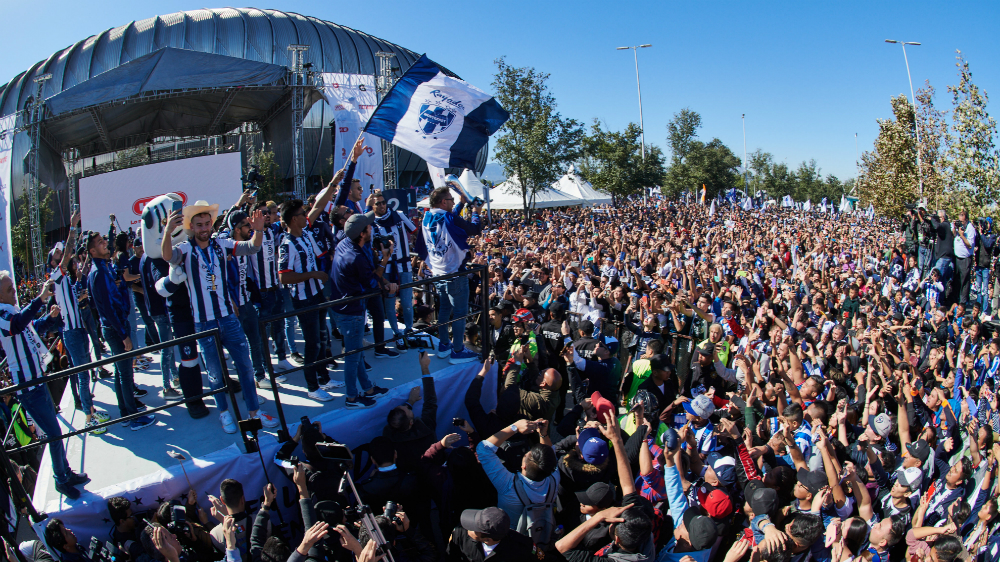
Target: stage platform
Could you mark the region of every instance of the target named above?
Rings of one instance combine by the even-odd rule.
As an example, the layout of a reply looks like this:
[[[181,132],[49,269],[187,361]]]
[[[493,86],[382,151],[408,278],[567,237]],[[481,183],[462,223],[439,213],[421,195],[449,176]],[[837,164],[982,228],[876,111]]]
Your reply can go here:
[[[33,503],[38,511],[64,517],[82,507],[92,514],[107,513],[98,506],[117,492],[138,489],[129,482],[170,479],[170,473],[181,474],[177,461],[166,454],[171,449],[183,452],[188,459],[198,459],[199,466],[228,461],[219,459],[251,456],[241,454],[242,440],[239,434],[227,434],[222,429],[213,399],[206,399],[211,414],[199,420],[190,419],[183,405],[160,412],[155,425],[136,432],[116,424],[103,435],[82,434],[65,441],[69,463],[74,471],[87,473],[93,481],[85,485],[80,500],[69,502],[55,491],[47,449],[41,463]],[[410,389],[420,383],[419,350],[411,349],[396,359],[375,359],[373,349],[364,353],[372,369],[368,374],[373,383],[393,390],[373,408],[364,410],[345,410],[343,389],[329,392],[336,398],[324,404],[308,398],[303,372],[293,373],[280,389],[283,409],[292,434],[302,416],[322,420],[324,430],[332,437],[353,447],[369,440],[381,432],[388,410],[404,401]],[[453,366],[432,354],[431,372],[434,376],[440,405],[438,419],[450,421],[451,415],[464,410],[462,399],[468,386],[467,382],[482,365],[476,362]],[[155,352],[152,367],[135,375],[136,386],[149,392],[142,400],[151,408],[163,405],[159,354]],[[112,378],[92,382],[96,407],[113,415],[118,415]],[[59,419],[65,430],[83,428],[84,414],[75,409],[71,392],[67,388],[61,401]],[[276,415],[272,390],[256,389],[263,410]],[[275,430],[265,430],[269,435],[261,434],[262,450],[273,454],[276,449]],[[343,360],[332,372],[333,379],[343,380]],[[241,394],[237,393],[241,415],[247,416]],[[442,436],[452,431],[439,421],[438,431]],[[334,341],[334,353],[340,353],[340,343]],[[256,453],[251,458],[259,470],[259,461]],[[298,351],[302,349],[301,335],[298,331]],[[230,361],[230,373],[235,378],[235,369]],[[186,463],[188,473],[192,473],[192,463]],[[144,341],[140,324],[138,340]],[[208,388],[207,376],[203,372],[204,386]],[[272,364],[278,365],[277,358],[272,354]],[[155,498],[148,498],[142,510]],[[462,379],[456,379],[455,374],[460,371]],[[219,495],[217,483],[213,493]],[[340,433],[329,433],[335,427]],[[485,396],[484,405],[491,400]]]

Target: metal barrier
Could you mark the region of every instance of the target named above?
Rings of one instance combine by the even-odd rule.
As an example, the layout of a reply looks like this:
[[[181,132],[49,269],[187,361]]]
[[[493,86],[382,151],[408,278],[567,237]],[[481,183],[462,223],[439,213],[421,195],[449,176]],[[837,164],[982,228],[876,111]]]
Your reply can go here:
[[[327,365],[350,354],[360,353],[378,346],[378,342],[365,346],[293,368],[282,371],[276,375],[269,348],[262,353],[268,377],[271,384],[276,411],[280,425],[277,436],[279,442],[284,442],[291,438],[281,403],[280,392],[276,377],[315,367]],[[372,292],[333,301],[329,301],[305,308],[284,313],[259,318],[259,330],[263,341],[267,341],[267,325],[291,317],[316,312],[324,312],[329,308],[375,297],[384,298],[382,291]],[[481,265],[453,273],[429,278],[401,285],[397,291],[397,298],[401,290],[430,284],[455,278],[478,274],[481,278],[481,287],[483,291],[488,290],[488,266]],[[426,329],[430,330],[473,317],[480,313],[481,340],[483,343],[482,358],[489,354],[490,340],[488,336],[488,317],[486,307],[482,305],[475,307],[470,303],[467,315],[444,322],[435,322]],[[414,331],[404,332],[403,337],[420,332]],[[379,325],[373,329],[385,329]],[[275,326],[275,329],[285,329],[282,327]],[[485,298],[479,302],[489,302]]]
[[[56,436],[50,436],[46,439],[8,450],[6,446],[6,440],[15,425],[13,420],[4,438],[4,446],[0,448],[0,462],[8,477],[8,482],[18,510],[25,508],[35,523],[44,520],[46,516],[37,512],[20,481],[16,476],[17,472],[13,466],[9,454],[22,452],[122,422],[131,420],[185,404],[224,392],[228,392],[231,410],[237,424],[242,420],[235,394],[231,386],[225,381],[229,380],[228,368],[220,338],[218,327],[213,329],[133,350],[125,353],[67,369],[20,384],[4,388],[0,392],[1,397],[83,373],[92,370],[120,361],[129,360],[140,355],[188,343],[194,343],[201,339],[210,338],[214,340],[222,367],[223,387],[205,392],[197,396],[173,402],[93,426]],[[245,446],[251,446],[245,432],[240,432],[243,437]]]

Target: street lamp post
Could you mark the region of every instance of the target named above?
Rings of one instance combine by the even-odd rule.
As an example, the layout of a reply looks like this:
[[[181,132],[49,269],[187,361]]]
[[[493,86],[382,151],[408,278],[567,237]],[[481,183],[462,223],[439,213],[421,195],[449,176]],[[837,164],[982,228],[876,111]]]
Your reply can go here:
[[[637,83],[637,87],[639,100],[640,120],[641,142],[643,162],[645,157],[644,133],[641,98],[641,87],[639,79],[639,73],[637,59],[637,49],[651,47],[651,44],[643,44],[638,46],[626,47],[619,47],[615,50],[626,50],[631,49],[634,53]]]
[[[741,120],[742,120],[744,152],[743,166],[744,168],[744,190],[749,197],[749,186],[748,184],[749,178],[746,145],[745,120],[745,114],[742,114]]]
[[[902,48],[908,76],[909,85],[911,92],[911,102],[913,106],[914,114],[914,121],[917,144],[916,155],[918,171],[919,196],[923,198],[922,168],[920,152],[920,145],[921,141],[919,127],[916,114],[916,104],[914,92],[912,84],[912,78],[908,64],[908,60],[905,49],[906,45],[917,46],[922,44],[918,42],[908,42],[888,39],[884,42],[894,44],[900,44]]]

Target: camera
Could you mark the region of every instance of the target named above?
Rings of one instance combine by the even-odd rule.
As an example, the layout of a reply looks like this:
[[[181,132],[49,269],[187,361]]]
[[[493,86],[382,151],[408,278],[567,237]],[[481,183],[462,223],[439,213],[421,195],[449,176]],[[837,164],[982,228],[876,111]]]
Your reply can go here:
[[[381,251],[385,248],[391,247],[394,243],[394,239],[391,235],[373,234],[372,239],[372,245],[373,249]]]
[[[453,418],[452,422],[454,426],[459,427],[463,426],[465,424],[465,420],[464,419],[459,417],[454,417],[456,418]]]
[[[186,513],[184,505],[173,505],[171,508],[171,521],[166,524],[166,528],[173,534],[177,536],[186,536],[188,533],[188,529],[186,521]]]
[[[386,504],[382,515],[387,519],[393,523],[396,523],[402,525],[401,519],[396,515],[398,511],[398,505],[394,502],[390,500]]]
[[[126,559],[127,557],[117,546],[110,542],[101,543],[97,537],[92,537],[88,550],[90,559],[94,562],[114,562]]]

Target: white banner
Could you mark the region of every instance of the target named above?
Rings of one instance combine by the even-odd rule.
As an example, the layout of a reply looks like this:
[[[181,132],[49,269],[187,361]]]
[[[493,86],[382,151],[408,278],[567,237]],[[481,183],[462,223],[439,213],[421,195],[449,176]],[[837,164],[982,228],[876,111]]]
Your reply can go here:
[[[13,252],[11,246],[11,223],[13,199],[13,190],[11,185],[11,159],[14,136],[13,132],[16,115],[14,114],[0,118],[0,270],[8,270],[13,274]]]
[[[358,137],[360,132],[377,106],[377,98],[374,79],[372,75],[336,73],[322,73],[323,87],[321,91],[325,100],[333,109],[336,132],[335,140],[334,171],[346,167],[352,148]],[[354,177],[360,180],[366,194],[370,193],[370,187],[381,190],[384,186],[382,151],[382,139],[365,133],[366,152],[359,158]]]
[[[83,178],[80,182],[80,200],[81,223],[83,229],[106,233],[109,225],[109,215],[114,214],[120,230],[138,230],[142,211],[147,202],[163,194],[173,192],[181,196],[186,206],[203,199],[210,204],[219,204],[221,209],[229,207],[236,203],[242,192],[242,182],[241,153],[230,153],[162,162]]]
[[[427,164],[428,171],[434,188],[445,187],[445,178],[446,176],[444,168],[439,168],[428,163]]]
[[[74,531],[80,543],[87,545],[93,535],[107,540],[111,527],[107,506],[107,498],[121,495],[131,500],[134,513],[155,510],[160,502],[181,498],[191,486],[197,491],[199,503],[208,511],[211,507],[206,496],[210,494],[218,497],[221,480],[232,478],[241,482],[249,510],[256,510],[262,497],[266,480],[258,453],[243,454],[236,445],[184,462],[189,485],[180,466],[165,454],[165,450],[176,447],[152,445],[140,454],[163,455],[163,470],[96,491],[84,491],[80,500],[68,504],[62,497],[52,500],[36,491],[34,502],[37,509],[62,520],[66,526]],[[410,389],[421,384],[419,378],[394,388],[370,410],[330,409],[309,420],[320,422],[324,433],[353,449],[382,434],[389,411],[407,400]],[[472,362],[433,373],[438,401],[436,436],[440,438],[450,433],[457,433],[463,438],[456,445],[469,445],[465,434],[451,424],[454,417],[470,420],[464,401],[471,379],[481,370],[481,364]],[[293,483],[273,461],[280,444],[269,434],[260,431],[261,450],[269,478],[277,490],[277,502],[284,517],[283,531],[288,538],[287,522],[298,519],[297,491]],[[486,412],[496,408],[496,393],[488,391],[497,387],[497,367],[495,364],[484,380],[481,404]],[[43,457],[38,488],[44,489],[49,485],[42,478],[52,478],[49,460]],[[292,530],[291,536],[301,537],[301,523],[297,521],[298,528]],[[423,404],[422,400],[415,405],[414,415],[419,417]],[[289,425],[289,432],[295,435],[298,423]],[[272,525],[279,526],[278,520],[272,517]],[[34,528],[44,527],[45,520]],[[123,449],[121,454],[134,454]],[[90,470],[101,470],[99,465]]]

